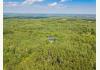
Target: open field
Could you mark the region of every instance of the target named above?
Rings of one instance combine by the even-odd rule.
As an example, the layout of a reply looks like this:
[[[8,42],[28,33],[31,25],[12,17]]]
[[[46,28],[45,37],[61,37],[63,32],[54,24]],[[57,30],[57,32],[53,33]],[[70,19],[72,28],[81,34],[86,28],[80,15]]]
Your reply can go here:
[[[3,35],[4,33],[4,53],[3,51],[4,57],[4,70],[96,70],[96,20],[94,19],[86,19],[62,18],[53,18],[35,19],[23,19],[11,18],[8,18],[4,19],[4,30]],[[48,39],[49,36],[54,37],[54,38],[51,43]]]

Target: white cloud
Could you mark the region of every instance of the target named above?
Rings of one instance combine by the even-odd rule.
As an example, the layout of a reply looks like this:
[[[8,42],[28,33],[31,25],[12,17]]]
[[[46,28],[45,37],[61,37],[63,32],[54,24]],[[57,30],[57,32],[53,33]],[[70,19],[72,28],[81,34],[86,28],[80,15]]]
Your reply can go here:
[[[68,1],[66,2],[71,1],[73,0],[60,0],[60,2],[63,2]]]
[[[58,7],[56,6],[60,4],[61,1],[61,3],[67,1],[65,2],[71,1],[73,0],[61,0],[58,2],[54,2],[50,4],[47,5],[50,7],[56,7],[54,6]],[[61,7],[61,6],[62,5],[58,6]]]
[[[59,2],[65,2],[67,0],[62,0]]]
[[[30,5],[37,2],[37,3],[40,2],[45,1],[43,0],[25,0],[25,1],[21,3],[23,4],[29,4]]]
[[[49,7],[53,7],[57,5],[57,2],[54,2],[48,5]]]
[[[18,2],[4,2],[4,6],[18,6]]]

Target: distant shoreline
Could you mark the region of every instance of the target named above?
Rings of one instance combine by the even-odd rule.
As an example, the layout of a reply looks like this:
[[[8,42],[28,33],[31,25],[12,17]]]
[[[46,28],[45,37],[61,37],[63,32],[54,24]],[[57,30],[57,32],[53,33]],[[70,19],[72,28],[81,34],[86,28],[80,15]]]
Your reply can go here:
[[[89,19],[93,18],[91,19],[96,19],[96,14],[27,14],[26,12],[26,14],[12,13],[4,13],[3,16],[4,14],[4,18],[38,18],[36,19],[41,18],[55,17],[69,17],[74,18],[72,17],[79,18],[91,18]]]

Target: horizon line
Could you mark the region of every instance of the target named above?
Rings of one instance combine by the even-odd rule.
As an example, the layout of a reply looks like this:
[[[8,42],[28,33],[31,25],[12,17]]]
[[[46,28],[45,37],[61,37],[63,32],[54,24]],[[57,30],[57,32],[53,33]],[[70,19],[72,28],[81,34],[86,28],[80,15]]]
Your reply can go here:
[[[8,13],[4,12],[3,14],[68,14],[66,15],[70,14],[68,15],[73,14],[85,14],[88,15],[86,14],[92,15],[96,15],[96,13]]]

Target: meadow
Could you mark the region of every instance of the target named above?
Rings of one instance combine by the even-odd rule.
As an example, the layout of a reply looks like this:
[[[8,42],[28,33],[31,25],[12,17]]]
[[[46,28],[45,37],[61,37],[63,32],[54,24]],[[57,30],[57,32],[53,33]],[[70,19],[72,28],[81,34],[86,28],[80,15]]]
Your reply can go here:
[[[96,21],[95,19],[91,19],[73,18],[67,18],[68,17],[60,18],[47,18],[31,19],[9,18],[4,18],[4,29],[3,33],[4,37],[4,45],[3,54],[4,62],[3,60],[4,66],[4,70],[96,70]],[[51,43],[48,38],[49,37],[51,37],[49,36],[54,37],[54,41],[53,39]]]

